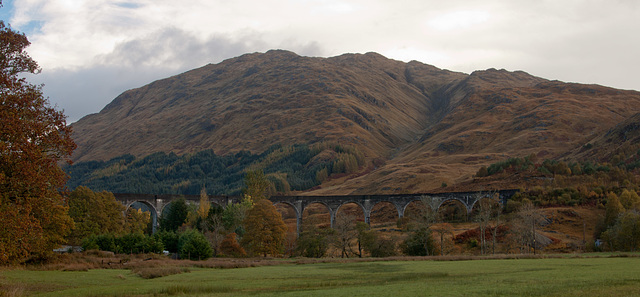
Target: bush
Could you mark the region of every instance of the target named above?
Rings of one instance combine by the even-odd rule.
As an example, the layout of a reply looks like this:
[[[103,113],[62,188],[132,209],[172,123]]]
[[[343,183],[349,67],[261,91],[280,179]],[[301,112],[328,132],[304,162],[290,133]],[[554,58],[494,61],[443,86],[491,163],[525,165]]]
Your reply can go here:
[[[144,235],[140,234],[126,234],[116,239],[116,247],[117,245],[116,253],[133,254],[141,253],[143,249],[140,249],[140,245],[144,240]]]
[[[373,246],[370,247],[370,252],[372,257],[388,257],[396,255],[396,245],[394,240],[390,239],[382,238],[378,237],[374,242]]]
[[[401,245],[401,250],[405,255],[414,256],[420,256],[435,255],[435,244],[433,239],[431,235],[431,231],[427,228],[420,228],[412,233]]]
[[[325,256],[329,245],[329,241],[330,231],[320,229],[315,226],[306,226],[305,231],[302,232],[296,241],[296,253],[301,256],[311,258],[320,258]]]
[[[82,242],[82,246],[83,250],[95,250],[108,251],[116,253],[130,253],[134,254],[143,253],[161,253],[163,249],[163,243],[154,237],[136,233],[137,234],[126,234],[118,237],[112,234],[101,234],[87,237]]]
[[[165,250],[166,250],[172,253],[178,253],[178,243],[179,235],[176,233],[172,231],[160,231],[155,234],[154,237],[163,244]]]
[[[187,258],[193,260],[203,260],[209,258],[213,255],[213,251],[204,235],[196,230],[189,230],[182,233],[179,238],[178,243],[178,250],[181,258],[185,259]]]
[[[113,234],[101,234],[99,235],[92,235],[87,237],[82,240],[82,247],[84,251],[91,250],[96,250],[109,251],[113,252],[116,250],[115,237]]]

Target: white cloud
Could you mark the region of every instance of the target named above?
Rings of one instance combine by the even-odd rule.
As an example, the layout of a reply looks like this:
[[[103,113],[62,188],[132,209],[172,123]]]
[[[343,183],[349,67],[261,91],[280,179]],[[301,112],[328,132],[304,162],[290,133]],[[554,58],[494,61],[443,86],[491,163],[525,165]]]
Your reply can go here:
[[[445,14],[432,19],[429,21],[429,25],[437,30],[442,31],[449,31],[459,29],[465,29],[469,28],[473,26],[477,26],[488,21],[490,17],[490,13],[483,11],[475,11],[463,10],[461,11],[457,11]]]

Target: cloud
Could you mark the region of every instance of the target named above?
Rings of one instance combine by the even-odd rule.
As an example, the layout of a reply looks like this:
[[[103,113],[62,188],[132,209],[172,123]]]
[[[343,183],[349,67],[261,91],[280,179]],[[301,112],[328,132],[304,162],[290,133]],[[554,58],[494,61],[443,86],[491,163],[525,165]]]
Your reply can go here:
[[[635,38],[636,28],[640,27],[640,5],[630,0],[556,1],[493,0],[471,1],[408,0],[404,1],[368,0],[309,0],[235,1],[185,0],[178,3],[167,0],[92,0],[74,1],[52,0],[21,0],[14,3],[12,26],[25,31],[32,42],[29,52],[44,70],[38,81],[46,83],[45,92],[74,119],[87,112],[95,112],[124,90],[141,86],[154,80],[251,52],[262,52],[275,48],[291,50],[305,56],[333,56],[351,52],[378,52],[390,58],[406,61],[416,60],[442,68],[465,72],[492,67],[526,71],[545,78],[600,84],[629,89],[640,89],[635,73],[640,66],[640,39]]]
[[[132,40],[118,44],[111,53],[95,57],[96,62],[89,67],[43,69],[41,74],[29,78],[33,83],[44,84],[44,92],[68,117],[68,122],[75,122],[85,115],[97,112],[125,90],[143,86],[155,80],[161,79],[211,63],[215,63],[250,52],[263,51],[270,49],[255,33],[248,33],[237,40],[224,37],[213,37],[204,40],[200,40],[188,32],[174,28],[160,29],[142,39]],[[301,55],[316,56],[323,51],[317,43],[302,44],[291,40],[283,43],[283,48],[292,49]]]

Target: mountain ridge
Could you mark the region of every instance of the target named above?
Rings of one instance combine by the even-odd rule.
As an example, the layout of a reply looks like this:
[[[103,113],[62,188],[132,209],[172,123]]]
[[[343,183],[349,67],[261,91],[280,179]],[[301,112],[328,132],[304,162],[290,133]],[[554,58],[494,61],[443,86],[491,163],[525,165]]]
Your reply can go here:
[[[362,194],[430,191],[446,183],[453,184],[469,180],[478,167],[508,156],[524,156],[532,153],[553,158],[564,156],[640,112],[640,92],[619,90],[601,86],[559,82],[533,76],[525,72],[490,69],[464,74],[413,61],[407,63],[389,59],[376,53],[349,54],[328,58],[303,57],[288,51],[274,50],[264,53],[249,54],[205,66],[124,92],[97,114],[87,116],[72,125],[78,149],[72,158],[76,161],[106,160],[126,153],[141,156],[157,152],[174,152],[180,155],[210,149],[222,155],[245,150],[259,153],[274,145],[311,144],[326,141],[353,145],[362,151],[369,163],[356,175],[331,179],[312,191],[317,194]]]

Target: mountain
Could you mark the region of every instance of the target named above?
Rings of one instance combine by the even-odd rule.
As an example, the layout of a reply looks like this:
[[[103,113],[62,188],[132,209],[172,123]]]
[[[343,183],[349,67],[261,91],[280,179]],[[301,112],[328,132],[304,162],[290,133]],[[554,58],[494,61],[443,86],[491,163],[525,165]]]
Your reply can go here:
[[[245,55],[203,67],[124,92],[98,113],[87,116],[73,124],[74,138],[78,146],[73,158],[76,162],[110,159],[125,154],[141,157],[157,152],[172,152],[178,155],[190,154],[209,149],[219,155],[227,155],[245,150],[259,154],[276,145],[310,144],[328,142],[353,146],[363,153],[368,162],[357,173],[333,176],[313,190],[312,194],[350,194],[399,193],[432,191],[445,184],[450,185],[468,181],[480,166],[511,157],[535,154],[543,158],[568,158],[588,144],[600,143],[599,138],[618,125],[638,123],[634,115],[640,112],[640,92],[620,90],[599,86],[551,81],[522,72],[491,69],[465,74],[441,69],[415,61],[407,63],[388,59],[376,53],[348,54],[330,58],[303,57],[287,51],[278,50]]]

